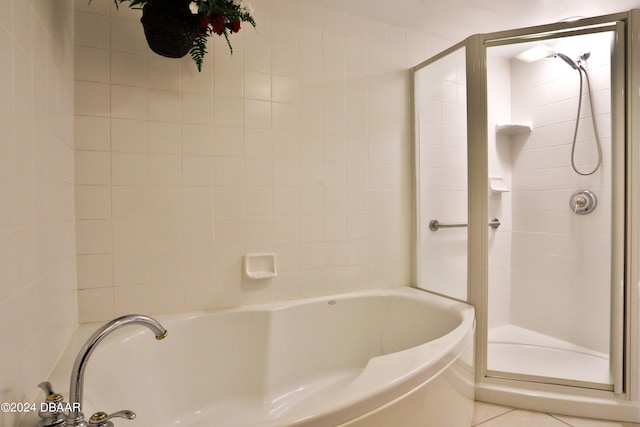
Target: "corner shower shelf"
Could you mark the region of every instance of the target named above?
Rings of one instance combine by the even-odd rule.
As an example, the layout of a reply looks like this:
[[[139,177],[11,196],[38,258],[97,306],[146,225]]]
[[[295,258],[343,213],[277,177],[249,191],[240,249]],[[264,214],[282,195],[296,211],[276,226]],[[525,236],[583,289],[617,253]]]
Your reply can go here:
[[[531,132],[532,128],[532,122],[524,122],[522,123],[512,123],[496,124],[496,133],[499,134],[511,135]]]
[[[507,192],[511,191],[506,187],[503,176],[489,176],[489,182],[491,191],[498,193]]]

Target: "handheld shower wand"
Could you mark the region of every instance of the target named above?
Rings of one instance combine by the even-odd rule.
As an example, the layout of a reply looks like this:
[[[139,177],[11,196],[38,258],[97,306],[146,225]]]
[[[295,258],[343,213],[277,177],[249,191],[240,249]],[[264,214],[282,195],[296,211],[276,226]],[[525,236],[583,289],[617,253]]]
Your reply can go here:
[[[595,116],[589,74],[583,64],[590,56],[590,52],[583,53],[575,61],[568,56],[545,45],[538,45],[515,56],[518,59],[527,62],[534,62],[546,58],[560,58],[573,69],[579,72],[580,80],[580,87],[578,97],[578,106],[571,150],[571,165],[574,171],[579,175],[586,176],[594,174],[600,167],[602,163],[602,149]],[[582,105],[583,79],[586,78],[588,89],[588,94],[595,137],[598,159],[595,168],[588,172],[583,172],[579,171],[575,163],[575,152],[577,136]]]
[[[579,64],[574,61],[566,55],[559,52],[556,52],[553,56],[559,58],[563,60],[570,66],[574,69],[579,71],[580,67]]]
[[[553,57],[558,57],[564,61],[574,69],[578,71],[580,78],[580,85],[578,97],[578,105],[575,125],[572,143],[571,154],[571,166],[576,173],[583,176],[588,176],[594,174],[600,167],[602,163],[602,149],[598,131],[593,102],[590,81],[588,73],[582,64],[585,61],[590,57],[590,52],[583,53],[576,62],[560,52],[556,52]],[[579,171],[575,163],[575,150],[582,105],[583,79],[583,71],[586,79],[588,90],[588,95],[592,121],[596,143],[598,159],[595,168],[588,172],[583,172]]]

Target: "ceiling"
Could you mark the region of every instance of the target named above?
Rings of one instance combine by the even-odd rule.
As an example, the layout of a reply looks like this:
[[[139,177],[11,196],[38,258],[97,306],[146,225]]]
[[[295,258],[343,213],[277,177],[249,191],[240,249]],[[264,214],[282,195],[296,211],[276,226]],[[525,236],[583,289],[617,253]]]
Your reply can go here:
[[[307,0],[313,3],[392,25],[445,39],[454,43],[462,40],[471,35],[551,23],[578,16],[589,17],[621,12],[640,7],[640,0]]]

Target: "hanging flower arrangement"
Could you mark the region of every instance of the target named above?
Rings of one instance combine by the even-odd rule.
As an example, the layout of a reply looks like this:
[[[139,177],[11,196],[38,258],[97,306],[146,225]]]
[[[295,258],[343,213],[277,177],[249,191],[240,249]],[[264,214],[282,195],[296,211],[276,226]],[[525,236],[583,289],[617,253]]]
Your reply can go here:
[[[242,22],[249,22],[255,29],[256,23],[252,16],[253,10],[249,5],[245,5],[242,0],[113,0],[117,8],[120,3],[129,2],[129,7],[142,9],[143,13],[141,20],[149,47],[155,52],[160,55],[173,58],[180,58],[189,53],[196,64],[197,68],[201,71],[204,56],[207,52],[206,45],[208,37],[214,34],[224,36],[231,52],[234,52],[228,35],[239,32]]]
[[[198,70],[201,70],[203,56],[207,53],[206,48],[207,37],[213,34],[223,35],[232,54],[233,50],[229,37],[229,33],[237,33],[241,28],[241,22],[249,22],[255,29],[256,23],[252,16],[253,10],[250,5],[245,5],[242,0],[197,0],[190,3],[190,11],[199,17],[199,35],[195,40],[193,46],[189,52],[198,67]]]

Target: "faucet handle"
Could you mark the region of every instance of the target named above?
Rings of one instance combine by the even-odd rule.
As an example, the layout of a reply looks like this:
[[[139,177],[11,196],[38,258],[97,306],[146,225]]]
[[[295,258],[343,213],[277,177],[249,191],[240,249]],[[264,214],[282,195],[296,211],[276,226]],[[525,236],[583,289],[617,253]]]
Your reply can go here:
[[[63,403],[63,397],[61,394],[54,392],[51,383],[47,381],[39,383],[38,387],[42,389],[46,395],[46,399],[40,407],[38,415],[41,419],[36,426],[43,427],[64,426],[66,417],[63,411],[62,413]]]
[[[47,396],[54,393],[51,383],[47,381],[45,381],[38,384],[38,387],[42,389]]]
[[[131,420],[135,418],[136,414],[132,411],[128,410],[122,410],[108,415],[104,412],[100,411],[93,414],[90,418],[88,422],[89,426],[102,427],[112,427],[114,426],[113,422],[109,421],[112,418],[118,417],[127,419]]]
[[[42,382],[37,386],[40,388],[45,392],[47,402],[59,403],[63,401],[63,397],[61,394],[54,392],[51,383],[47,381],[43,382]]]

